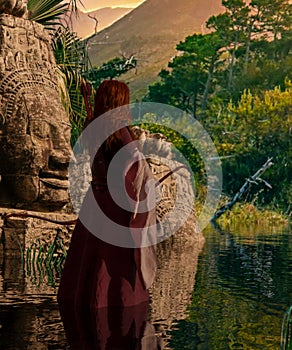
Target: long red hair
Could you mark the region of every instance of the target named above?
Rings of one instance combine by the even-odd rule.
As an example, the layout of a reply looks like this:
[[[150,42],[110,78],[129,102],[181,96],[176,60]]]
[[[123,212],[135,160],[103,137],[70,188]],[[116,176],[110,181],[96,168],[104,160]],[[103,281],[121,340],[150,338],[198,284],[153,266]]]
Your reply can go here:
[[[115,80],[104,80],[100,85],[95,95],[94,108],[94,119],[110,110],[126,105],[129,105],[130,101],[130,92],[128,87],[125,83]]]
[[[125,83],[115,80],[104,80],[100,85],[95,95],[94,106],[93,120],[97,118],[107,112],[123,106],[128,106],[130,103],[130,92],[129,87]],[[111,122],[116,125],[116,129],[118,129],[119,122],[122,120],[126,120],[128,124],[131,122],[131,118],[130,107],[128,108],[123,108],[121,111],[117,110],[117,114],[113,112],[110,116],[113,120]],[[120,140],[121,138],[121,134],[119,130],[105,140],[106,148],[110,148],[112,144]],[[129,129],[131,134],[134,139],[135,137],[130,127]],[[120,114],[122,111],[123,115]]]

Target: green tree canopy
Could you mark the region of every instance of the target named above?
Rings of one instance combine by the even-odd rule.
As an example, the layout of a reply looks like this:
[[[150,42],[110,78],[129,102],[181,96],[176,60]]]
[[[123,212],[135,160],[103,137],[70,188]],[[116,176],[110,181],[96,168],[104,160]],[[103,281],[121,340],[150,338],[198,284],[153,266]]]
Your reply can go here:
[[[160,81],[151,86],[145,99],[149,101],[160,102],[173,105],[191,113],[200,120],[213,138],[223,159],[225,190],[226,194],[232,194],[238,190],[247,177],[253,173],[270,157],[274,158],[275,165],[267,174],[267,182],[273,187],[258,196],[259,202],[278,204],[287,211],[290,207],[291,187],[289,180],[290,167],[288,159],[291,155],[289,149],[291,135],[289,122],[291,126],[291,94],[292,62],[291,51],[292,43],[291,12],[292,6],[288,0],[253,0],[248,3],[242,0],[226,0],[221,2],[225,8],[225,12],[209,18],[206,26],[212,31],[207,34],[193,34],[177,45],[178,54],[160,74]],[[256,191],[262,192],[263,187],[256,187]]]

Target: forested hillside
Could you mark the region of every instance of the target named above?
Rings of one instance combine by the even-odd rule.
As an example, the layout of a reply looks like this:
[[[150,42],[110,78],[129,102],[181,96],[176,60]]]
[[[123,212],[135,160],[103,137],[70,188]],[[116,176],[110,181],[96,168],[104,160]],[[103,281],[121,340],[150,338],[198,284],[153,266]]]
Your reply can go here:
[[[208,18],[212,15],[218,14],[222,9],[221,0],[209,0],[207,5],[205,0],[146,0],[145,2],[109,27],[105,29],[90,39],[88,43],[88,50],[90,59],[93,66],[99,66],[109,60],[122,55],[129,56],[133,54],[137,60],[137,70],[123,76],[123,80],[129,82],[132,94],[132,100],[139,99],[147,92],[147,86],[157,80],[157,76],[160,70],[167,65],[167,63],[175,53],[175,48],[177,43],[188,35],[195,33],[201,33],[207,30],[205,23]]]
[[[224,174],[224,190],[229,195],[237,191],[242,183],[270,157],[273,157],[274,166],[265,174],[265,180],[252,187],[248,199],[254,200],[259,204],[269,204],[275,207],[280,207],[288,213],[291,209],[292,186],[290,177],[292,172],[291,161],[292,83],[292,56],[291,5],[288,0],[254,0],[248,4],[241,0],[227,0],[222,2],[225,8],[223,13],[209,18],[206,25],[211,31],[206,34],[194,34],[177,44],[177,56],[169,62],[168,67],[160,72],[160,81],[150,86],[145,100],[171,104],[189,112],[202,123],[212,136],[222,158]]]

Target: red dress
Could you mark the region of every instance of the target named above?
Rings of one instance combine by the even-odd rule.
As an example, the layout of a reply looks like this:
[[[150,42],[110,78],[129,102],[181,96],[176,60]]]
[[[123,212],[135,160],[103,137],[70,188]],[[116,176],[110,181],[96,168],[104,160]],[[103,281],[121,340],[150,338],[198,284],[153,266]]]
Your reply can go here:
[[[73,232],[67,257],[65,263],[58,292],[58,304],[70,304],[76,306],[86,305],[92,308],[99,308],[111,306],[133,306],[148,301],[148,294],[149,280],[153,280],[155,272],[156,261],[151,248],[125,248],[108,243],[100,239],[99,230],[105,230],[101,224],[96,226],[97,234],[91,234],[79,219]],[[124,138],[120,144],[116,144],[109,152],[104,145],[100,148],[94,160],[92,168],[92,189],[95,198],[104,213],[112,220],[128,228],[131,236],[130,224],[137,225],[136,220],[144,221],[143,216],[135,215],[135,220],[132,213],[118,206],[110,195],[107,185],[106,174],[109,164],[115,153],[122,147],[129,142],[129,134],[124,130]],[[137,176],[137,166],[133,165],[125,176],[125,185],[131,189]],[[124,181],[123,174],[120,174],[121,182]],[[115,232],[101,232],[111,235]],[[142,192],[135,189],[135,193]]]

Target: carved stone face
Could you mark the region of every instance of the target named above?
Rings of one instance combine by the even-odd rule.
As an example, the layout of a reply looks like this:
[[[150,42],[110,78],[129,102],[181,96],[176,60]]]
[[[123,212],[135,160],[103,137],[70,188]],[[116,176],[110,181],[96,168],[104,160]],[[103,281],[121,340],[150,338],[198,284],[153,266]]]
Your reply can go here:
[[[63,108],[60,108],[59,95],[51,91],[36,92],[23,90],[18,96],[15,102],[15,110],[11,117],[2,125],[2,135],[0,139],[1,152],[0,157],[0,172],[2,176],[2,181],[16,203],[31,203],[33,208],[33,203],[37,203],[41,205],[58,208],[62,206],[68,202],[68,166],[71,155],[70,138],[70,134],[71,128],[66,114]]]

